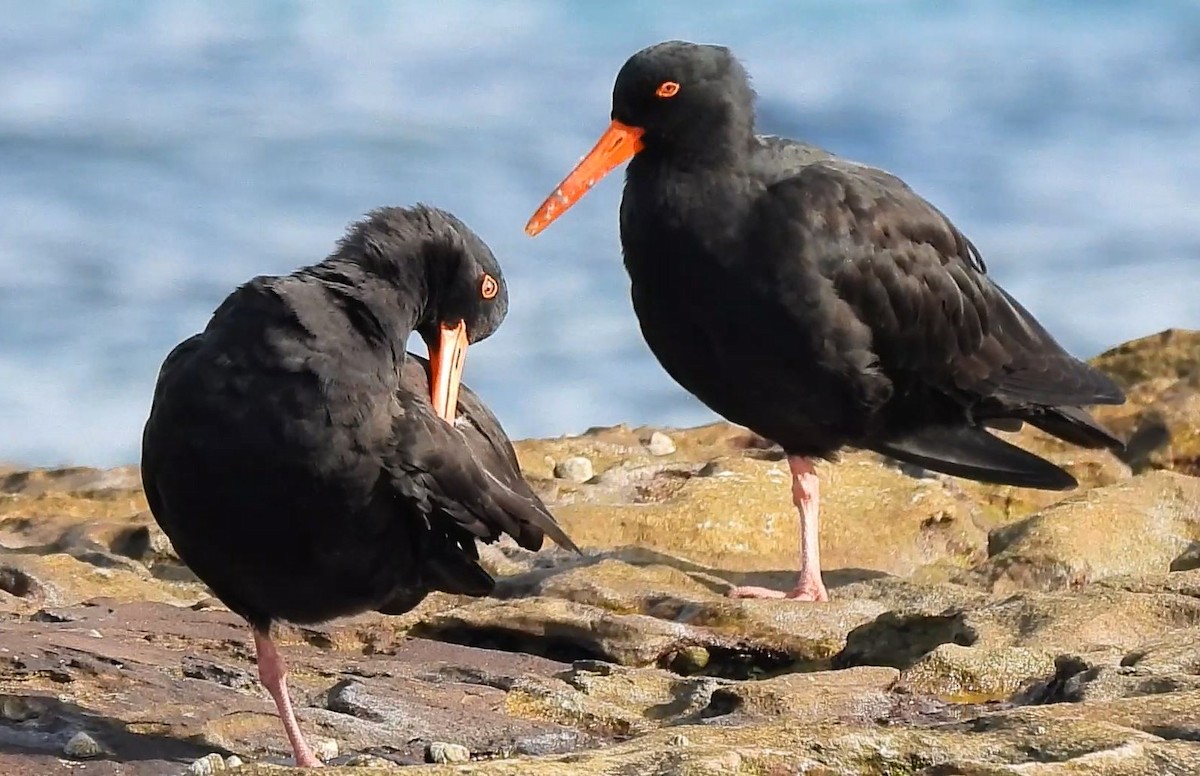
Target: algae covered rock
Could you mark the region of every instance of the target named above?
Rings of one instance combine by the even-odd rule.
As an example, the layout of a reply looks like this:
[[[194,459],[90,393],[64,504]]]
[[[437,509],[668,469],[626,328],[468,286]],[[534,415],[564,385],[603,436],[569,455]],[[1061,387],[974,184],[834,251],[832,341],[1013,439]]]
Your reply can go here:
[[[1019,522],[993,531],[990,537],[990,558],[976,569],[993,589],[1001,591],[1020,589],[1054,589],[1074,587],[1109,576],[1166,572],[1200,540],[1200,479],[1169,472],[1155,472],[1120,483],[1085,491]]]
[[[1055,661],[1049,652],[1021,647],[985,647],[964,646],[950,642],[939,645],[903,672],[898,686],[913,694],[927,694],[953,701],[978,702],[985,700],[1006,700],[1031,683],[1052,676],[1055,670]]]
[[[1172,329],[1123,344],[1100,355],[1092,362],[1110,374],[1126,389],[1128,401],[1123,405],[1098,409],[1097,417],[1129,440],[1128,459],[1136,471],[1151,468],[1166,469],[1200,477],[1200,331]]]
[[[859,667],[855,668],[807,673],[790,673],[755,682],[740,682],[715,689],[711,694],[706,716],[736,715],[769,718],[784,718],[814,722],[857,719],[861,722],[887,718],[899,700],[891,691],[899,676],[899,670],[883,667]]]
[[[1180,329],[1170,329],[1127,342],[1110,349],[1089,361],[1092,365],[1098,367],[1127,389],[1150,380],[1161,378],[1176,379],[1187,377],[1200,371],[1200,331]]]
[[[1077,491],[1045,492],[982,485],[893,465],[872,454],[848,451],[837,464],[822,463],[822,555],[833,600],[824,604],[729,599],[734,584],[789,585],[794,577],[798,542],[787,467],[777,446],[727,422],[692,429],[602,428],[575,436],[516,444],[527,476],[586,553],[529,552],[508,541],[481,547],[481,563],[497,577],[496,598],[478,599],[435,593],[403,616],[368,614],[317,626],[277,626],[276,639],[288,663],[296,712],[310,736],[338,742],[331,773],[378,773],[403,766],[417,773],[533,776],[894,775],[1114,776],[1200,774],[1200,481],[1194,477],[1200,333],[1168,332],[1119,347],[1096,359],[1129,390],[1127,405],[1097,410],[1105,423],[1134,439],[1127,459],[1066,447],[1029,428],[1007,436],[1069,468],[1082,483]],[[290,749],[257,676],[248,630],[183,568],[147,513],[134,469],[8,469],[0,473],[0,739],[0,774],[68,774],[83,766],[64,758],[65,743],[80,730],[102,745],[86,762],[88,773],[179,774],[200,760],[245,774],[286,773]],[[575,457],[590,462],[590,476],[564,476]]]
[[[598,474],[596,484],[560,494],[553,510],[565,528],[581,545],[596,547],[643,546],[704,565],[736,572],[789,571],[795,564],[799,538],[786,464],[773,455],[770,459],[722,444],[696,444],[687,430],[673,434],[681,442],[672,462],[664,463],[635,448],[632,459]],[[831,568],[851,568],[874,573],[910,574],[923,566],[943,562],[962,567],[983,557],[987,534],[974,523],[976,508],[937,479],[915,479],[865,453],[851,453],[839,464],[818,467],[823,481],[823,553]]]

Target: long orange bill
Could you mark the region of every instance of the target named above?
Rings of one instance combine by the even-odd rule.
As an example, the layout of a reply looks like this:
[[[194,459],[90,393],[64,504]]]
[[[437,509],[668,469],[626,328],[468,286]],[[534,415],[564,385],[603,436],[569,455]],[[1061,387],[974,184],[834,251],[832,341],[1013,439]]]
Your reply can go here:
[[[609,127],[586,157],[579,163],[542,204],[525,226],[526,233],[532,237],[537,235],[574,204],[597,182],[614,168],[629,159],[643,148],[641,137],[645,130],[613,120]]]
[[[439,338],[437,346],[430,354],[430,359],[432,374],[431,399],[435,413],[446,422],[453,424],[457,407],[459,390],[468,342],[468,337],[465,322],[461,321],[455,326],[439,324]]]

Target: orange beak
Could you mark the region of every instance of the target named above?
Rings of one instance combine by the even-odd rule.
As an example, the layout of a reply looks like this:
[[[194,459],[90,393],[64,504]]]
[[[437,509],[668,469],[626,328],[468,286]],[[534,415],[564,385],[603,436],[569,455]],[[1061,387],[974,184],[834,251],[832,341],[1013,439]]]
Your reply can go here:
[[[641,140],[644,130],[613,120],[609,127],[586,157],[579,163],[542,204],[525,226],[526,233],[532,237],[537,235],[574,204],[597,182],[614,168],[629,159],[644,148]]]
[[[432,375],[431,390],[431,399],[435,413],[446,422],[453,424],[457,407],[459,390],[468,342],[468,337],[465,322],[461,321],[453,327],[445,324],[439,324],[439,340],[436,348],[431,349],[430,358]]]

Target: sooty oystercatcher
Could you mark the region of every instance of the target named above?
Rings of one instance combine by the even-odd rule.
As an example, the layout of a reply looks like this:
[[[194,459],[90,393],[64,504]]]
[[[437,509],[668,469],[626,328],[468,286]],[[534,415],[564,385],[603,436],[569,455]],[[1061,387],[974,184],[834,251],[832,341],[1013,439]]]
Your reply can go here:
[[[256,277],[227,296],[202,332],[178,344],[162,365],[143,437],[142,478],[152,513],[186,564],[253,629],[260,679],[273,697],[299,766],[320,765],[300,732],[285,685],[286,669],[269,635],[273,620],[312,623],[371,610],[397,615],[417,605],[430,590],[480,596],[493,590],[493,580],[478,564],[476,540],[494,541],[506,533],[527,549],[539,549],[547,533],[562,547],[575,547],[522,477],[508,439],[488,409],[459,381],[467,345],[492,335],[507,313],[507,293],[498,264],[487,246],[462,221],[441,210],[421,206],[378,209],[351,227],[331,257],[283,277]],[[428,343],[432,368],[405,351],[413,329]]]
[[[1123,444],[1079,407],[1084,404],[1121,403],[1124,395],[1108,377],[1069,355],[1016,300],[989,277],[977,248],[938,210],[889,172],[836,157],[810,144],[755,134],[754,97],[746,71],[725,47],[671,41],[648,47],[628,59],[615,80],[610,129],[526,224],[531,237],[544,229],[611,169],[628,159],[619,228],[635,309],[646,342],[669,375],[714,411],[780,444],[788,455],[801,535],[800,576],[792,592],[736,587],[732,596],[827,600],[818,553],[818,483],[812,460],[832,457],[845,446],[863,448],[937,471],[980,481],[1046,489],[1068,489],[1077,483],[1066,471],[989,433],[988,428],[1013,430],[1027,422],[1074,445],[1119,450]]]

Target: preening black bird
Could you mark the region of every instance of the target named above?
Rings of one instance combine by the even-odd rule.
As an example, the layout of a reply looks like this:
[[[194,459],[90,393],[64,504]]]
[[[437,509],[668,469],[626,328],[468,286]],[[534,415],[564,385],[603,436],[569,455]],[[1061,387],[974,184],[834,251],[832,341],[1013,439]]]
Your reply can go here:
[[[782,445],[788,455],[801,531],[800,579],[791,593],[755,588],[735,588],[733,596],[827,600],[818,554],[818,483],[812,459],[832,458],[844,447],[864,448],[936,471],[980,481],[1046,489],[1066,489],[1078,484],[1068,472],[989,433],[987,428],[1015,429],[1027,422],[1076,446],[1120,450],[1122,443],[1079,407],[1090,404],[1122,403],[1123,393],[1107,376],[1069,355],[1017,301],[989,277],[979,251],[941,212],[889,172],[842,159],[806,143],[755,134],[754,97],[746,71],[725,47],[671,41],[648,47],[628,59],[615,80],[610,128],[525,226],[531,237],[545,228],[614,167],[628,160],[619,231],[635,309],[645,340],[668,374],[714,411]]]
[[[491,411],[460,381],[467,345],[492,335],[507,313],[507,291],[497,262],[485,244],[458,218],[432,207],[380,208],[352,226],[329,258],[285,276],[254,278],[230,294],[216,310],[204,331],[180,343],[163,362],[143,436],[142,478],[152,513],[186,564],[253,629],[261,680],[274,699],[299,766],[319,766],[296,722],[285,684],[286,669],[269,636],[273,620],[312,623],[371,610],[397,615],[414,607],[432,590],[482,597],[493,589],[493,580],[478,564],[477,540],[491,542],[508,533],[524,548],[539,550],[546,534],[562,547],[576,548],[525,482],[510,443]],[[415,329],[429,346],[430,363],[406,353],[406,342]]]

